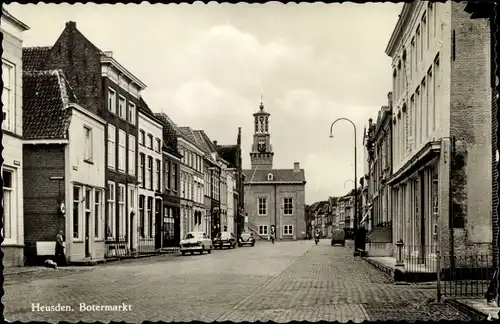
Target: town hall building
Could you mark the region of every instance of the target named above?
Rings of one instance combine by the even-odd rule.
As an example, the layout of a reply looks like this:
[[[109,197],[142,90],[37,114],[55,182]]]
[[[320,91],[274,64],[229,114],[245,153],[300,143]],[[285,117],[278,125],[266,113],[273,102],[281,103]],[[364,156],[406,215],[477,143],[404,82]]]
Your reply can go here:
[[[255,125],[252,148],[250,153],[251,161],[251,170],[243,170],[245,178],[244,187],[245,215],[246,220],[245,224],[246,230],[255,233],[257,238],[268,239],[272,225],[276,230],[276,239],[292,240],[304,238],[306,233],[305,212],[305,172],[300,167],[298,162],[294,163],[293,169],[273,169],[273,161],[274,153],[270,141],[269,122],[270,114],[264,110],[264,106],[261,102],[259,111],[253,114]]]

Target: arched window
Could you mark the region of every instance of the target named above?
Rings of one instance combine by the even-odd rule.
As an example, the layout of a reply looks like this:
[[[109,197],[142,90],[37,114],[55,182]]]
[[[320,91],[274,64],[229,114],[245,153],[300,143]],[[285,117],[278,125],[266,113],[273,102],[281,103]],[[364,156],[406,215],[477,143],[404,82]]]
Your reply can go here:
[[[268,179],[269,181],[273,180],[273,174],[271,173],[268,174]]]

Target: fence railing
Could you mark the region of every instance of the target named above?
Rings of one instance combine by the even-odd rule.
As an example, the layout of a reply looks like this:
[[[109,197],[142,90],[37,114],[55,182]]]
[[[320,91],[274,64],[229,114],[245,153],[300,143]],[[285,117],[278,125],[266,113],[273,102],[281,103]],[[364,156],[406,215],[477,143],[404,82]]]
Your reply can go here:
[[[130,251],[127,240],[125,239],[121,239],[117,240],[111,238],[106,240],[105,245],[106,250],[105,253],[105,258],[124,257],[130,255]]]
[[[156,251],[155,242],[155,238],[153,237],[148,237],[146,238],[139,238],[138,241],[137,253],[141,254],[148,253],[155,253]]]

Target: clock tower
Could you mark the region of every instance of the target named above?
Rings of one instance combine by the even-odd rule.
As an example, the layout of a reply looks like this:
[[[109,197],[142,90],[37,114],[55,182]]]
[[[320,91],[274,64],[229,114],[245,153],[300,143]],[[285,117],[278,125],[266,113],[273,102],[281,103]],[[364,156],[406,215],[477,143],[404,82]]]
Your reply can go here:
[[[270,143],[269,122],[269,118],[270,114],[265,111],[263,103],[261,102],[259,111],[253,114],[254,118],[254,128],[253,143],[251,153],[250,153],[252,169],[258,168],[259,169],[273,169],[273,154],[272,147]]]

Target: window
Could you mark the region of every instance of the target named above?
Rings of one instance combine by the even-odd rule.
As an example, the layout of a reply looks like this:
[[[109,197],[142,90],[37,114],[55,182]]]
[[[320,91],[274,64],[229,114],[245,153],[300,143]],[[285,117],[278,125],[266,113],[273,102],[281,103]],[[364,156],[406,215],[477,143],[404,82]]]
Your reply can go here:
[[[107,199],[108,207],[108,212],[106,222],[106,235],[107,239],[110,239],[115,237],[115,229],[116,231],[115,222],[116,215],[115,211],[116,206],[115,195],[116,191],[114,182],[108,182],[108,201]]]
[[[12,238],[12,225],[13,207],[15,204],[12,199],[13,193],[13,171],[8,171],[4,169],[2,172],[3,184],[3,197],[4,219],[4,225],[3,232],[4,238]]]
[[[419,62],[422,61],[423,57],[423,47],[422,36],[420,32],[420,26],[418,26],[416,31],[417,37],[417,49],[419,52]]]
[[[154,180],[153,175],[153,158],[150,156],[148,156],[148,162],[147,169],[148,167],[147,174],[147,182],[148,186],[147,188],[151,190],[154,190],[153,183]]]
[[[108,111],[114,114],[116,114],[116,92],[110,88],[108,90]]]
[[[415,37],[413,37],[411,41],[411,43],[412,59],[415,63],[414,66],[409,66],[416,71],[417,69],[417,55],[415,41]]]
[[[157,191],[161,191],[161,160],[157,159],[156,162],[156,180],[157,178],[156,189]]]
[[[94,205],[94,237],[97,239],[101,238],[101,228],[100,224],[102,216],[101,217],[102,207],[102,192],[99,190],[95,190]]]
[[[148,235],[149,237],[153,237],[154,236],[153,227],[153,216],[152,211],[153,199],[152,197],[148,197],[147,200],[147,206],[148,224]]]
[[[412,95],[410,100],[410,104],[408,113],[410,120],[408,123],[408,129],[409,137],[411,140],[412,141],[411,146],[413,146],[414,138],[414,125],[413,127],[414,121],[415,99],[414,95]]]
[[[184,198],[185,189],[184,178],[184,172],[181,172],[180,176],[181,188],[181,197]]]
[[[427,50],[429,47],[429,38],[427,25],[426,18],[426,13],[424,13],[422,19],[422,32],[423,44],[425,44],[425,49]],[[423,45],[422,47],[424,47]]]
[[[145,134],[144,130],[141,129],[139,133],[139,144],[144,146],[145,144]]]
[[[2,128],[11,131],[15,130],[15,70],[14,66],[3,61],[2,64],[2,79],[4,84],[3,89],[2,97],[3,109],[3,121]]]
[[[259,225],[259,235],[268,235],[268,226],[266,225]]]
[[[125,201],[125,185],[119,184],[118,187],[118,206],[119,228],[119,238],[125,238],[126,232],[126,222]]]
[[[426,100],[427,94],[426,79],[425,81],[425,77],[422,81],[421,86],[421,94],[420,98],[421,104],[420,102],[421,108],[420,119],[419,121],[421,126],[420,127],[420,143],[422,143],[427,132],[428,123],[426,122],[427,114]]]
[[[119,134],[118,161],[118,170],[124,172],[125,170],[125,164],[126,140],[126,132],[122,130],[119,130]]]
[[[414,124],[415,126],[415,142],[417,146],[420,144],[420,129],[421,125],[419,123],[421,112],[421,106],[420,91],[420,87],[418,87],[416,91],[416,97],[415,116]]]
[[[178,190],[177,183],[176,172],[177,174],[177,166],[178,165],[174,164],[172,166],[172,175],[173,187],[174,191],[176,191]]]
[[[283,228],[283,235],[293,235],[293,225],[284,225]]]
[[[271,181],[273,180],[273,175],[274,174],[270,173],[268,175],[268,180]]]
[[[116,156],[116,129],[113,125],[109,124],[108,125],[108,130],[107,128],[108,134],[108,143],[107,148],[108,152],[107,153],[108,163],[108,167],[113,169],[115,168]]]
[[[162,146],[161,143],[161,139],[157,138],[156,139],[156,150],[159,154],[161,151]]]
[[[432,99],[433,95],[433,85],[432,70],[432,66],[428,69],[427,75],[427,79],[428,85],[426,93],[426,105],[427,109],[426,118],[426,126],[427,130],[426,135],[429,136],[433,129],[434,131],[433,118],[433,112],[434,108]]]
[[[188,197],[192,200],[194,200],[194,190],[193,190],[195,185],[194,183],[193,176],[190,175],[189,182],[190,180],[189,184],[190,190],[190,197]]]
[[[135,140],[136,140],[135,136],[131,135],[129,135],[128,152],[128,173],[131,175],[135,175],[135,144],[136,144]]]
[[[85,208],[84,217],[85,215],[85,220],[90,219],[92,212],[92,189],[88,188],[86,188],[85,191],[85,198],[84,196],[85,201],[84,210]],[[90,236],[90,229],[86,227],[85,232],[86,232],[85,236]],[[85,224],[85,228],[87,225],[88,224]]]
[[[284,198],[284,202],[283,207],[284,215],[293,215],[293,198]]]
[[[148,136],[148,140],[147,147],[152,150],[153,148],[153,136],[150,134],[146,135]]]
[[[134,103],[129,102],[128,109],[128,120],[130,124],[135,125],[136,113],[136,107]]]
[[[92,130],[90,127],[84,126],[84,140],[85,138],[84,147],[84,161],[91,162],[92,160],[92,151],[93,153],[92,144]]]
[[[126,99],[122,96],[120,94],[119,98],[118,109],[118,113],[119,117],[125,120],[126,120],[127,115],[126,110]]]
[[[170,189],[171,187],[171,178],[170,169],[171,163],[170,161],[166,161],[165,164],[165,181],[166,189]]]
[[[263,197],[259,197],[261,198],[258,198],[258,215],[267,215],[267,198]]]
[[[439,80],[440,75],[439,64],[439,54],[435,59],[434,63],[434,67],[433,88],[433,93],[432,97],[433,105],[432,117],[433,123],[433,131],[436,127],[437,121],[437,112],[439,108],[439,104],[438,106],[439,101],[440,85],[439,86],[440,78]]]
[[[139,232],[140,238],[144,238],[145,236],[145,210],[144,212],[145,197],[144,195],[140,195],[139,198]]]
[[[74,185],[73,190],[73,238],[75,239],[79,239],[81,238],[80,231],[80,212],[81,188]]]
[[[135,189],[133,188],[129,188],[129,205],[130,209],[136,208],[135,207]]]
[[[140,153],[139,160],[139,169],[138,180],[141,184],[141,188],[145,188],[145,157],[144,153]]]

